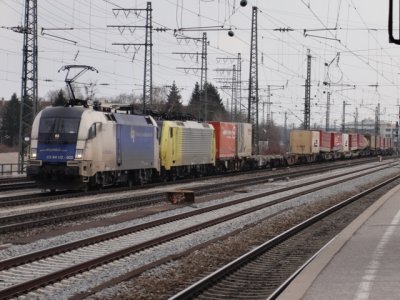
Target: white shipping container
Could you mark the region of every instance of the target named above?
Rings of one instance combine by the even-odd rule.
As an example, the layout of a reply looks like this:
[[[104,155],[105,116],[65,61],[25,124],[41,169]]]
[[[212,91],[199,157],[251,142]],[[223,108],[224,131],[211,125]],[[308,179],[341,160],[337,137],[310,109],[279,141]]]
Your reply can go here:
[[[237,147],[236,151],[237,155],[239,158],[244,157],[248,157],[252,155],[252,124],[248,123],[236,123],[237,143]]]
[[[342,147],[341,152],[345,153],[348,152],[349,152],[349,135],[344,133],[342,135]]]

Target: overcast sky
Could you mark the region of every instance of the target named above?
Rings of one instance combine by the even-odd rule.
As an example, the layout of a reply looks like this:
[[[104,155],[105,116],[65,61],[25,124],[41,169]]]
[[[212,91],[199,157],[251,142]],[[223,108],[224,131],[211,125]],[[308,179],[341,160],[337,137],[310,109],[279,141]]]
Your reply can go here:
[[[233,60],[224,60],[219,58],[242,56],[242,95],[246,97],[249,68],[251,21],[252,6],[258,6],[258,33],[260,101],[266,101],[268,84],[272,86],[272,103],[273,119],[282,125],[284,111],[288,112],[289,123],[299,123],[303,116],[307,48],[312,52],[312,111],[311,123],[325,124],[326,100],[324,81],[330,78],[333,106],[330,120],[340,126],[342,115],[342,102],[346,100],[346,120],[353,120],[356,107],[359,112],[359,120],[373,116],[373,109],[379,101],[382,108],[382,120],[395,121],[397,117],[399,92],[398,86],[400,69],[399,46],[389,44],[387,31],[388,1],[356,0],[265,0],[259,1],[249,0],[246,7],[240,7],[240,0],[156,0],[152,2],[154,28],[165,28],[167,31],[153,31],[153,86],[168,86],[175,80],[186,104],[196,81],[200,81],[200,71],[179,69],[183,67],[200,68],[195,55],[179,55],[172,52],[201,52],[201,43],[179,41],[174,34],[174,29],[185,28],[219,26],[225,29],[233,28],[234,36],[229,38],[227,30],[207,31],[208,43],[208,80],[218,87],[224,86],[223,79],[232,80],[232,72],[219,72],[215,69],[232,69]],[[144,29],[119,31],[108,25],[145,25],[145,14],[113,14],[113,8],[146,8],[146,1],[132,0],[38,0],[39,56],[39,97],[46,97],[48,91],[64,87],[65,72],[57,72],[65,64],[83,64],[95,67],[100,73],[85,74],[79,81],[97,83],[96,96],[100,98],[112,97],[122,93],[142,94],[144,47],[137,49],[113,45],[113,43],[144,43]],[[13,91],[20,95],[21,86],[22,35],[6,28],[23,24],[24,0],[0,0],[0,78],[0,98],[9,99]],[[231,91],[220,88],[225,105],[229,105]],[[185,31],[181,32],[189,37],[201,37],[203,31]],[[292,28],[291,32],[275,30],[281,28]],[[331,63],[328,71],[324,63]]]

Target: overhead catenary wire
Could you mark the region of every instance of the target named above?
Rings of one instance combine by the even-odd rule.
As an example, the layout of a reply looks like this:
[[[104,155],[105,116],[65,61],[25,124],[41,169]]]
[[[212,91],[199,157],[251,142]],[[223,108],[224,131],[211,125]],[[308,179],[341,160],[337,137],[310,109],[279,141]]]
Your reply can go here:
[[[260,16],[263,20],[258,27],[263,38],[260,42],[264,63],[259,66],[263,85],[269,82],[280,84],[290,83],[283,94],[287,96],[298,96],[305,74],[304,70],[305,50],[310,44],[316,62],[312,77],[317,97],[323,91],[318,86],[322,71],[321,64],[329,57],[339,51],[342,58],[340,66],[344,73],[343,81],[358,85],[354,95],[355,99],[362,89],[369,90],[369,86],[360,84],[360,80],[347,71],[358,67],[362,73],[368,73],[370,68],[375,75],[369,84],[378,82],[381,88],[392,86],[398,81],[394,69],[398,67],[399,58],[391,52],[394,47],[380,45],[377,40],[385,30],[382,26],[348,18],[343,22],[342,16],[348,16],[355,13],[356,1],[338,1],[330,3],[330,13],[318,11],[317,13],[327,24],[339,27],[333,34],[341,37],[348,50],[342,45],[338,47],[330,41],[322,41],[315,38],[304,38],[302,34],[304,29],[316,28],[319,23],[317,19],[310,16],[309,9],[297,10],[278,10],[274,4],[257,1],[260,8]],[[40,60],[58,67],[63,63],[72,61],[78,52],[77,60],[93,59],[99,61],[100,57],[102,64],[97,66],[104,78],[116,87],[132,78],[134,84],[140,83],[140,77],[134,74],[134,69],[139,67],[130,63],[129,53],[113,49],[110,42],[117,37],[122,40],[142,38],[139,31],[137,36],[124,36],[98,25],[98,19],[103,18],[109,24],[115,20],[110,9],[121,7],[125,1],[104,0],[100,1],[89,1],[75,0],[69,2],[54,0],[56,1],[43,1],[40,21],[44,27],[60,27],[60,25],[73,25],[74,31],[61,33],[62,37],[78,40],[78,45],[74,47],[60,41],[49,42],[51,37],[39,36],[41,46],[38,53],[45,53],[48,58],[41,55]],[[166,0],[164,6],[172,9],[171,17],[175,18],[174,12],[178,6],[178,20],[180,28],[193,18],[194,24],[213,25],[234,25],[235,35],[233,39],[238,47],[245,49],[250,45],[247,36],[250,24],[248,10],[232,6],[235,1],[214,1],[214,8],[218,3],[226,14],[220,18],[218,14],[209,13],[205,8],[211,6],[213,2],[195,1],[197,5],[191,5],[181,0]],[[191,87],[187,80],[196,81],[197,77],[175,69],[178,62],[167,49],[180,46],[185,51],[196,51],[195,44],[178,45],[172,31],[178,25],[156,17],[154,21],[155,26],[164,27],[171,31],[159,33],[154,43],[157,44],[157,71],[156,84],[162,85],[169,82],[172,74],[178,85]],[[220,53],[234,57],[238,51],[226,48],[222,44],[211,37],[209,48],[210,61],[214,61]],[[344,34],[349,35],[356,31],[369,36],[370,42],[368,46],[349,43],[343,38]],[[300,23],[287,23],[291,18],[314,19],[311,26],[292,26]],[[3,1],[13,8],[12,12],[17,16],[23,5],[22,1]],[[18,75],[12,73],[9,64],[6,71],[0,71],[0,78],[15,79]],[[242,51],[243,63],[248,64],[248,56],[246,50]],[[277,32],[275,28],[293,28],[292,32]],[[15,34],[9,42],[18,46],[19,38]],[[143,63],[143,56],[139,53],[136,59],[137,64]],[[126,72],[119,66],[128,65],[132,71]],[[226,39],[223,33],[217,33],[220,42]],[[18,53],[3,52],[12,57],[18,57]],[[11,35],[0,29],[0,37]],[[365,63],[368,50],[370,54],[369,59],[370,66]],[[136,5],[142,5],[146,1],[136,1]],[[391,82],[381,77],[382,72]],[[111,89],[109,85],[101,89]],[[109,69],[108,64],[115,65]],[[247,71],[245,64],[242,69]],[[328,31],[327,36],[333,36]],[[358,11],[363,18],[362,12]]]

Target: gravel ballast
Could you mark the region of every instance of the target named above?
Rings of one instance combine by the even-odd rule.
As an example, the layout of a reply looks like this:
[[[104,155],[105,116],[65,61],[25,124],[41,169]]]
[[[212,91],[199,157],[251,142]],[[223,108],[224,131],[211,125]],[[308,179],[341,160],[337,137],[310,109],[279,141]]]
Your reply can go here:
[[[196,234],[176,240],[172,243],[168,243],[154,251],[149,249],[150,254],[133,256],[111,264],[110,268],[106,266],[83,274],[75,279],[67,280],[66,286],[57,284],[60,288],[54,288],[52,295],[48,295],[49,299],[57,298],[62,299],[70,297],[79,292],[85,292],[104,282],[145,264],[163,257],[187,250],[208,240],[214,238],[222,237],[234,231],[239,231],[251,227],[248,231],[247,236],[232,236],[230,239],[243,246],[225,249],[226,253],[233,252],[233,253],[247,251],[252,244],[251,240],[256,238],[251,232],[256,233],[258,226],[264,239],[273,236],[275,227],[281,228],[281,223],[286,224],[292,219],[297,217],[288,211],[275,216],[278,212],[301,206],[308,212],[307,206],[327,205],[327,202],[336,201],[358,191],[357,187],[361,188],[383,179],[399,172],[398,167],[383,170],[368,176],[361,176],[351,182],[339,184],[340,194],[338,194],[338,186],[302,196],[288,203],[263,210],[253,214],[249,217],[242,217],[229,222],[211,227]],[[202,203],[186,207],[115,225],[78,232],[71,232],[61,236],[45,240],[40,240],[27,245],[10,247],[0,252],[0,259],[5,259],[41,249],[58,245],[97,234],[119,229],[136,224],[140,224],[160,218],[206,206],[213,203]],[[128,299],[139,298],[154,299],[160,299],[165,298],[165,292],[159,284],[156,289],[163,290],[164,294],[148,290],[145,295],[142,288],[133,293],[134,288],[128,282],[111,289],[107,289],[94,297],[99,299],[120,297]],[[158,278],[162,278],[173,269],[178,272],[176,280],[170,278],[166,281],[171,280],[179,284],[179,269],[183,269],[184,259],[153,270],[149,274],[145,273],[136,279],[145,278],[154,285]],[[209,249],[204,252],[199,250],[195,252],[199,254],[195,270],[199,269],[198,273],[204,273],[207,266],[203,267],[201,257],[205,255],[212,257],[217,257],[217,261],[224,261],[224,256],[215,249]],[[264,222],[269,222],[267,231],[261,223],[266,217],[274,217]],[[269,196],[256,201],[270,201],[278,196]],[[208,247],[223,247],[224,242],[218,242]],[[262,185],[251,193],[256,193],[264,190]],[[238,195],[222,201],[229,201],[242,195]],[[147,285],[143,282],[135,287]],[[42,297],[46,297],[45,294],[38,294]],[[129,293],[122,293],[125,289]],[[128,295],[137,295],[132,298]]]

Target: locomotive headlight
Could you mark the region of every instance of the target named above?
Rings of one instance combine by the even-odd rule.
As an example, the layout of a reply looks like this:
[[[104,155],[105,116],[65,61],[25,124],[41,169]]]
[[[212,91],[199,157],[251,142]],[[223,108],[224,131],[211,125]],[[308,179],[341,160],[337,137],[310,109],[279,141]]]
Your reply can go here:
[[[75,158],[76,159],[83,159],[83,149],[76,149]]]
[[[36,159],[37,157],[37,149],[35,148],[31,148],[30,153],[30,158],[32,159]]]

